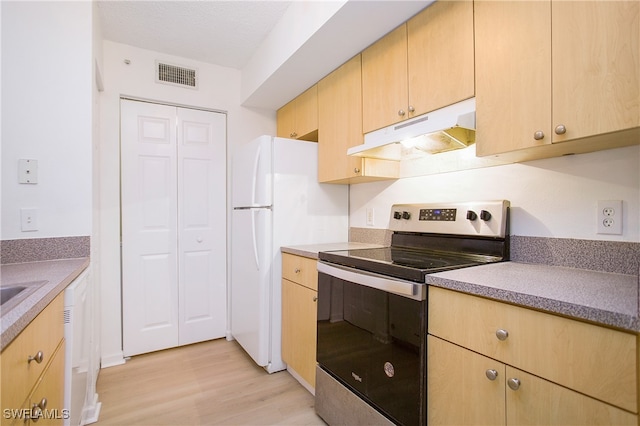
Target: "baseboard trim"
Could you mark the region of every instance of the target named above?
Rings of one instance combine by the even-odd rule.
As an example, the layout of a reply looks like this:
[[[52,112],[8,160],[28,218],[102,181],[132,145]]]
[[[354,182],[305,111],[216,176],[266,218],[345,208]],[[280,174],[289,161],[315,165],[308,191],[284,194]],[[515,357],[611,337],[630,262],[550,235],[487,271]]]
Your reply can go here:
[[[101,357],[101,368],[107,368],[119,365],[125,364],[126,360],[125,360],[123,352],[118,353],[106,356]]]
[[[292,368],[288,365],[287,366],[287,372],[293,376],[301,385],[313,395],[315,396],[315,388],[310,384]]]

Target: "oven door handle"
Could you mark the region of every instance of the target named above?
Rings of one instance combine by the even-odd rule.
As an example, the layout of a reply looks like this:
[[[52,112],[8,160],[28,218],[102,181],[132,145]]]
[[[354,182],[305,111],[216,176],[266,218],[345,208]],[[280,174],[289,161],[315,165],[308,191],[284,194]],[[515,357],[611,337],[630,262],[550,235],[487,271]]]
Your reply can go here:
[[[351,268],[333,265],[318,261],[317,264],[317,269],[319,273],[323,273],[353,283],[389,292],[417,300],[426,300],[426,284],[415,283],[407,281],[402,281],[393,279],[376,274],[369,273]]]

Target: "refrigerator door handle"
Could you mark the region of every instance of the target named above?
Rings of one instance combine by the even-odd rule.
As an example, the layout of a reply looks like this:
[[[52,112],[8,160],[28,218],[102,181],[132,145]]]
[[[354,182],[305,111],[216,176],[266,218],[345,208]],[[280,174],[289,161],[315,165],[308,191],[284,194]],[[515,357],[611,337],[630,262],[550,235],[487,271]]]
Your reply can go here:
[[[252,238],[252,242],[254,254],[254,257],[257,270],[260,270],[259,257],[257,245],[256,230],[255,218],[256,214],[256,210],[252,210],[251,213],[251,218]]]
[[[251,210],[268,209],[272,209],[272,206],[268,205],[256,205],[252,206],[234,207],[233,206],[233,210]]]
[[[261,155],[261,151],[262,145],[258,145],[258,148],[255,155],[253,168],[251,186],[252,184],[251,193],[251,203],[255,205],[256,199],[256,186],[258,174],[258,169]]]

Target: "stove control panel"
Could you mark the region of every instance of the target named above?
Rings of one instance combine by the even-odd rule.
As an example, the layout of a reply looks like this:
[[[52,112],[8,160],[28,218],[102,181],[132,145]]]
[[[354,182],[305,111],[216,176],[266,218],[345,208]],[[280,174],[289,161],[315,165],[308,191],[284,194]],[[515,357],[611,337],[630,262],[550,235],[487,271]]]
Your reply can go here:
[[[468,202],[429,204],[397,204],[392,206],[389,229],[395,231],[421,233],[437,233],[457,235],[478,235],[496,237],[504,237],[507,231],[508,211],[510,204],[508,200],[496,200],[498,201]]]
[[[457,209],[453,208],[439,209],[427,208],[429,209],[419,209],[419,221],[456,221],[456,213]]]

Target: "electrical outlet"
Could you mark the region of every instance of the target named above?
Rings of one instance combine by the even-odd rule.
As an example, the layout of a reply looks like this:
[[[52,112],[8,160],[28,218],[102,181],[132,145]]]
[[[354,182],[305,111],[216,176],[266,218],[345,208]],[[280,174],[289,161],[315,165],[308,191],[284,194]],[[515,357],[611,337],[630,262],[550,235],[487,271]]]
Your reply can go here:
[[[37,213],[37,209],[29,208],[21,208],[21,231],[24,232],[33,231],[37,231],[38,229]]]
[[[374,216],[374,208],[372,207],[367,207],[366,210],[366,225],[369,226],[374,226],[375,219]]]
[[[598,200],[597,215],[597,234],[622,235],[622,226],[623,222],[622,211],[622,200]]]

